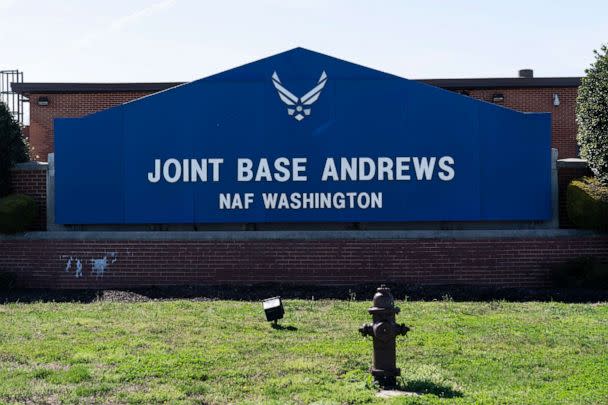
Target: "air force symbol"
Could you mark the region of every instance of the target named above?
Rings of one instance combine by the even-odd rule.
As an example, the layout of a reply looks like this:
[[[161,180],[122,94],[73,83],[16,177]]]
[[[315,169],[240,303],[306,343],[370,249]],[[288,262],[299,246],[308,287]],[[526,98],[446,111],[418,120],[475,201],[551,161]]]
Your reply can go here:
[[[309,116],[311,112],[310,106],[319,98],[322,90],[326,84],[327,78],[325,71],[323,71],[316,86],[300,98],[296,96],[288,90],[282,85],[278,75],[275,70],[272,76],[273,85],[276,89],[281,100],[288,106],[287,110],[289,115],[294,117],[297,121],[301,121],[305,116]]]

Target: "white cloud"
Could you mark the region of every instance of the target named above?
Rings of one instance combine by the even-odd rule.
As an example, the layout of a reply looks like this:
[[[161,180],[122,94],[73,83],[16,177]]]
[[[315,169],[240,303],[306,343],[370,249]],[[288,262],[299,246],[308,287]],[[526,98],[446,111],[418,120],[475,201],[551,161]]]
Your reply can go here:
[[[105,28],[101,30],[89,33],[75,42],[75,47],[81,49],[89,47],[98,40],[109,34],[114,34],[122,31],[126,27],[137,23],[163,10],[169,9],[176,4],[177,0],[163,0],[124,16],[122,16],[110,22],[110,24]],[[11,0],[0,0],[0,5],[2,1],[13,1]]]
[[[114,32],[118,32],[122,30],[126,26],[134,24],[143,19],[160,11],[170,8],[175,5],[177,0],[165,0],[153,4],[147,7],[132,13],[126,16],[121,17],[115,20],[111,23],[109,27],[109,31]]]

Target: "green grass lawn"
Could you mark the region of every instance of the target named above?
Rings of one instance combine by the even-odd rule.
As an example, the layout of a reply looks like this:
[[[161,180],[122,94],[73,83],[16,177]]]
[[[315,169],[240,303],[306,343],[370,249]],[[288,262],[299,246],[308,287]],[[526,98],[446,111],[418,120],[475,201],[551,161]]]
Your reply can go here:
[[[178,300],[172,301],[129,303],[110,302],[54,304],[50,303],[0,305],[0,403],[332,403],[510,403],[515,404],[608,403],[608,304],[587,304],[478,302],[460,303],[450,301],[420,302],[398,302],[403,311],[398,319],[413,327],[408,337],[398,339],[398,364],[402,370],[401,387],[421,395],[388,399],[376,398],[377,390],[367,372],[371,357],[371,341],[359,336],[357,328],[369,319],[366,309],[370,302],[286,300],[285,329],[274,330],[265,322],[260,302],[211,301],[201,302]]]

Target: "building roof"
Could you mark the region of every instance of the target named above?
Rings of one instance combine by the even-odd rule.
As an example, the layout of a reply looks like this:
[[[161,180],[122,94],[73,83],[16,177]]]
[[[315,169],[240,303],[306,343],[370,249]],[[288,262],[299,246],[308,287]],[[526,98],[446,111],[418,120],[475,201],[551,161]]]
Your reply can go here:
[[[182,82],[166,82],[144,83],[74,83],[31,82],[27,83],[11,83],[12,89],[15,92],[26,95],[31,94],[62,93],[93,93],[116,92],[154,92],[164,90],[182,84]]]
[[[11,83],[13,91],[24,95],[35,94],[60,93],[93,93],[116,92],[155,92],[167,89],[184,83],[182,82],[131,83],[54,83],[31,82],[27,83]],[[581,82],[581,77],[540,77],[538,78],[470,78],[448,79],[419,79],[418,81],[446,89],[479,89],[502,88],[526,88],[561,87],[578,87]]]
[[[473,78],[451,79],[423,79],[419,81],[442,88],[449,89],[477,89],[500,88],[531,88],[564,87],[578,87],[581,83],[581,77],[549,77],[527,78],[516,78]]]

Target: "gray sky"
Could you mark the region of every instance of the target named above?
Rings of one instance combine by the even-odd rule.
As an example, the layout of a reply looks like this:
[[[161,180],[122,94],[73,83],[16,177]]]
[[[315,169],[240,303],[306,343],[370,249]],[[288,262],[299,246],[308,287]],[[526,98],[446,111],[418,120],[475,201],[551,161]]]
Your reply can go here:
[[[289,49],[300,46],[409,78],[482,77],[514,77],[520,68],[534,68],[536,76],[580,76],[593,59],[592,50],[608,42],[608,1],[533,1],[436,1],[393,1],[267,0],[235,1],[153,0],[53,1],[0,0],[0,69],[19,69],[25,72],[25,81],[143,82],[148,81],[189,81]]]

